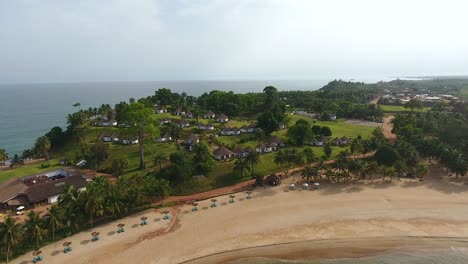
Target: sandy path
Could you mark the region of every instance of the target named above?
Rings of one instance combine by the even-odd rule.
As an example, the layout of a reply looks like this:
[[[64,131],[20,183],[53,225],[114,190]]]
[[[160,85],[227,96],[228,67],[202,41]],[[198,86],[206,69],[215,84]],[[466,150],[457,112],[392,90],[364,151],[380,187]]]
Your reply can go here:
[[[391,122],[394,118],[394,116],[392,115],[383,118],[383,123],[382,127],[383,131],[385,137],[392,140],[396,139],[396,135],[392,133],[393,126],[391,123]]]
[[[228,203],[229,196],[218,197],[218,207],[213,209],[209,207],[210,201],[201,201],[198,212],[192,213],[189,205],[171,209],[173,214],[177,216],[170,221],[150,221],[150,225],[143,227],[131,227],[139,222],[139,215],[131,216],[120,221],[128,224],[127,232],[123,234],[111,234],[115,229],[116,222],[97,228],[103,235],[100,242],[88,242],[92,230],[78,234],[70,238],[74,244],[74,251],[67,254],[60,252],[62,241],[43,248],[47,263],[178,263],[195,258],[226,251],[271,244],[321,239],[356,239],[360,237],[392,237],[415,236],[468,237],[467,185],[441,181],[438,177],[443,170],[433,169],[424,182],[408,180],[403,181],[364,183],[347,185],[337,184],[324,185],[320,191],[283,191],[287,186],[287,182],[277,188],[263,187],[255,190],[251,200],[244,199],[245,194],[238,194],[234,204]],[[31,260],[31,254],[15,259],[14,263],[24,263]],[[153,211],[143,213],[152,219],[161,217],[160,213]],[[377,243],[368,246],[376,247]]]

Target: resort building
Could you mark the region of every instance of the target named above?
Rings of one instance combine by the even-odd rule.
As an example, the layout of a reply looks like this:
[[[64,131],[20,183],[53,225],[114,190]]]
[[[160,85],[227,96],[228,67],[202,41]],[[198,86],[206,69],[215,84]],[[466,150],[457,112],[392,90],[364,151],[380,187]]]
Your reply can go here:
[[[220,132],[221,135],[225,136],[229,136],[240,135],[241,133],[240,129],[236,128],[223,128]]]
[[[172,141],[172,136],[171,138],[170,134],[167,133],[157,139],[157,141],[161,143],[164,142]]]
[[[167,118],[164,118],[162,119],[158,122],[162,125],[171,123],[171,120]]]
[[[272,137],[270,141],[280,147],[284,147],[286,145],[283,140],[282,140],[277,136],[273,136],[275,137]]]
[[[222,146],[218,148],[214,151],[214,158],[217,160],[228,160],[234,157],[235,153],[226,148],[227,147]]]
[[[229,121],[229,119],[226,115],[222,114],[221,114],[216,117],[216,121],[221,123],[225,123]]]
[[[126,145],[138,144],[139,142],[139,140],[135,138],[131,138],[128,137],[124,138],[123,138],[120,140],[121,144]]]
[[[188,111],[183,115],[187,118],[193,118],[193,116],[194,116],[192,112]]]
[[[52,204],[58,202],[58,198],[66,184],[74,186],[81,191],[86,189],[87,181],[80,172],[73,170],[60,169],[52,171],[46,172],[21,178],[13,178],[1,184],[0,185],[0,210],[14,210],[20,206],[24,206],[26,208],[30,208],[40,204]]]
[[[178,124],[178,126],[182,128],[186,128],[190,126],[190,122],[184,119],[182,119]]]
[[[255,150],[257,151],[255,152],[264,153],[269,153],[273,151],[273,148],[271,146],[263,144],[261,144],[257,146]]]
[[[113,120],[100,120],[97,124],[97,126],[102,127],[106,127],[117,126],[117,121]]]
[[[100,137],[103,142],[115,142],[119,140],[119,138],[115,135],[117,134],[113,133],[111,135],[104,133]]]
[[[349,139],[348,138],[344,136],[345,137],[337,138],[333,139],[333,143],[338,146],[340,146],[347,145],[349,141]]]
[[[215,113],[211,111],[209,111],[203,115],[203,118],[206,119],[210,119],[215,118]]]
[[[199,143],[199,137],[194,134],[191,134],[185,141],[184,143],[188,146],[189,151],[192,151],[194,146],[198,143]]]
[[[182,116],[186,114],[186,112],[180,108],[178,108],[174,111],[174,115],[178,116]]]
[[[214,125],[210,123],[206,124],[199,123],[197,126],[198,129],[203,130],[214,130]]]
[[[159,107],[161,108],[156,108],[155,111],[156,114],[160,114],[167,113],[167,111],[166,107]]]
[[[251,124],[248,126],[245,125],[240,128],[241,133],[252,133],[256,130],[256,126],[255,124]]]

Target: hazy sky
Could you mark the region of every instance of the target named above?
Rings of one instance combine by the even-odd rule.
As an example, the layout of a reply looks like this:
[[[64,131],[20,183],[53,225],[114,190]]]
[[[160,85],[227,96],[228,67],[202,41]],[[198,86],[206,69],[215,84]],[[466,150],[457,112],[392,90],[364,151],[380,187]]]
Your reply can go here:
[[[153,1],[149,0],[108,1],[102,0],[0,0],[0,83],[148,80],[241,79],[299,79],[421,75],[468,75],[468,1],[443,0],[439,1],[393,0],[384,1],[344,0],[299,1],[289,0],[222,0],[218,1],[172,0]]]

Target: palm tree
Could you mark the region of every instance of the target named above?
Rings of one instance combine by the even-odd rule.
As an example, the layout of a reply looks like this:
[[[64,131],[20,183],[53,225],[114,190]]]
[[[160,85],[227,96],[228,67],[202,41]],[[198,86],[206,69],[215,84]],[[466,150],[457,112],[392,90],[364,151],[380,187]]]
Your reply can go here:
[[[64,216],[64,212],[63,208],[62,208],[57,205],[52,205],[51,207],[47,209],[48,211],[47,225],[51,228],[52,234],[52,240],[56,241],[55,240],[55,231],[59,228],[63,226]]]
[[[251,174],[253,177],[254,173],[254,166],[260,163],[260,154],[258,152],[252,151],[246,158],[247,162],[250,164],[251,168]]]
[[[333,177],[334,179],[335,173],[332,169],[328,167],[325,171],[325,177],[326,177],[328,182],[330,182]]]
[[[280,166],[285,163],[286,159],[285,155],[285,151],[283,151],[282,149],[280,150],[275,154],[274,158],[274,162],[275,164]]]
[[[427,176],[429,172],[427,165],[422,162],[420,162],[416,165],[415,170],[416,175],[419,175],[420,182],[421,181],[423,180],[423,177]]]
[[[46,136],[42,136],[37,139],[35,144],[34,149],[39,156],[45,157],[46,160],[50,159],[49,158],[49,153],[48,153],[51,147],[51,143],[48,137]]]
[[[160,172],[162,168],[162,164],[166,161],[167,161],[167,157],[161,152],[157,152],[159,153],[156,153],[153,159],[153,162],[156,167],[156,164],[159,168],[159,170]]]
[[[161,206],[163,202],[163,199],[169,195],[171,191],[170,183],[166,180],[162,179],[159,179],[155,181],[153,186],[150,187],[153,189],[153,193],[160,197],[161,201]]]
[[[390,176],[390,182],[391,182],[393,178],[397,173],[397,172],[394,166],[388,166],[390,167],[386,167],[385,171],[386,175]]]
[[[44,228],[44,223],[40,217],[39,214],[34,211],[30,211],[27,215],[27,219],[24,226],[25,230],[25,234],[29,237],[30,240],[35,240],[36,242],[36,247],[38,250],[39,246],[39,242],[43,240],[45,234],[46,235],[48,230]]]
[[[20,158],[18,154],[15,154],[12,159],[10,164],[10,168],[18,167],[22,165],[24,165],[24,160]]]
[[[318,171],[317,170],[317,169],[311,166],[307,166],[301,171],[301,175],[303,179],[306,178],[307,182],[310,182],[310,178],[315,177],[316,177]]]
[[[316,159],[315,155],[313,151],[310,147],[308,147],[303,150],[303,156],[304,156],[306,160],[309,164],[316,161]]]
[[[102,196],[98,194],[100,193],[89,191],[85,191],[82,196],[84,208],[83,208],[85,212],[89,215],[90,219],[90,224],[92,228],[93,226],[93,216],[96,215],[102,215],[104,210],[103,207],[103,201]]]
[[[12,216],[7,216],[4,220],[4,222],[0,222],[0,235],[1,241],[5,247],[6,253],[6,263],[9,263],[9,257],[11,250],[12,247],[17,246],[20,242],[23,236],[22,237],[23,230],[21,224],[17,223],[15,218],[11,217]]]
[[[242,159],[239,157],[235,160],[233,171],[240,176],[243,177],[250,171],[250,169],[249,165],[247,161]]]
[[[0,163],[2,163],[6,161],[7,159],[8,161],[8,154],[7,154],[5,149],[1,149],[0,147]]]
[[[115,186],[113,186],[106,196],[106,207],[114,219],[118,219],[116,218],[121,215],[126,210],[124,201],[119,189]]]

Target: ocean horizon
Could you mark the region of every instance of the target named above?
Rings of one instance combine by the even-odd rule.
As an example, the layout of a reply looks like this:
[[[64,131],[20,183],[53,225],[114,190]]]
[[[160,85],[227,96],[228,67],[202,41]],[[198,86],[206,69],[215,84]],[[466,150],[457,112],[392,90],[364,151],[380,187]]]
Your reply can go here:
[[[54,126],[66,127],[66,115],[79,110],[72,105],[79,102],[82,109],[99,106],[104,103],[113,105],[121,101],[128,101],[131,97],[136,99],[152,95],[158,88],[168,88],[175,92],[180,93],[184,92],[190,95],[197,96],[213,90],[232,91],[238,93],[261,92],[264,87],[271,85],[281,90],[317,90],[333,79],[313,79],[311,80],[219,80],[169,81],[101,82],[61,83],[13,84],[0,84],[0,148],[4,148],[10,156],[17,154],[21,154],[23,150],[31,148],[37,138],[50,130]],[[344,80],[370,82],[387,81],[395,78],[382,77],[384,78],[370,78],[342,79]]]

